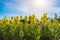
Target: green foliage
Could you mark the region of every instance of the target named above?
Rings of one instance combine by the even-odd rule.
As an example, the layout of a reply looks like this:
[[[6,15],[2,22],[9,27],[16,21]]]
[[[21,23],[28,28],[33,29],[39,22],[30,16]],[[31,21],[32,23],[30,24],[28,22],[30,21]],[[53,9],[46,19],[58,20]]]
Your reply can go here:
[[[60,18],[59,19],[56,13],[54,19],[51,19],[47,17],[47,13],[45,13],[41,18],[41,20],[38,20],[34,14],[30,16],[25,16],[23,20],[22,16],[18,17],[20,16],[15,17],[11,17],[11,20],[5,16],[4,19],[0,20],[0,40],[60,40],[60,20],[59,22]]]

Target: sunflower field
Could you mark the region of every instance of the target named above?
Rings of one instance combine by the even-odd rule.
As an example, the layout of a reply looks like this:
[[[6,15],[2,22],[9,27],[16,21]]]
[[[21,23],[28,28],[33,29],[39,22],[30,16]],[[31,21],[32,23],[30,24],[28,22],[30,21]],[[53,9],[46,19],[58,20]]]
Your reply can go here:
[[[29,16],[25,16],[24,18],[21,16],[15,16],[17,17],[12,16],[11,18],[6,17],[6,16],[2,19],[0,21],[0,40],[60,40],[60,17],[56,16],[58,15],[56,13],[53,19],[52,19],[48,17],[47,13],[44,13],[42,17],[41,16],[40,20],[36,18],[35,14],[33,14]]]

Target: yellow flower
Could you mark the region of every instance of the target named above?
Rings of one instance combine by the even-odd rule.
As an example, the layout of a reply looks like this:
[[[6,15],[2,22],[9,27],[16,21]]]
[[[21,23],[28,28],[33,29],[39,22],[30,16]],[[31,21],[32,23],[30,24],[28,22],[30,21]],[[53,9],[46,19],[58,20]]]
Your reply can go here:
[[[15,23],[14,18],[16,18],[12,16],[11,19],[11,23]]]
[[[19,17],[18,16],[14,18],[15,23],[19,23]]]
[[[5,23],[7,24],[11,21],[5,16],[3,20],[4,24]]]
[[[2,20],[0,20],[0,23],[2,23]]]
[[[31,19],[34,24],[38,22],[37,21],[35,14],[33,14],[32,17],[32,19]]]
[[[25,16],[25,20],[24,18],[25,22],[28,22],[29,18],[28,20],[28,16]]]
[[[43,16],[41,18],[42,21],[45,22],[47,21],[47,13],[43,14]]]
[[[38,20],[34,19],[34,23],[37,23],[37,21]]]
[[[32,16],[29,16],[29,20],[32,24],[33,20]]]
[[[57,25],[60,26],[60,24]]]
[[[49,19],[48,18],[47,23],[51,23],[51,20]]]

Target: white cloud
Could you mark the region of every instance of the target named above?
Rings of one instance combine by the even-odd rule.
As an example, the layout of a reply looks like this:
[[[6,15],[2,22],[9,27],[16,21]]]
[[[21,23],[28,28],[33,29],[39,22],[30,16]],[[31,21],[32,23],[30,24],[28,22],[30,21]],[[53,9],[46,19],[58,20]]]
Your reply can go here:
[[[46,12],[50,11],[50,9],[54,7],[55,3],[54,4],[55,0],[47,0],[47,4],[48,3],[46,6],[37,6],[35,2],[35,0],[29,0],[24,2],[23,2],[21,6],[21,7],[18,8],[18,9],[23,11],[24,12],[30,14],[34,14],[32,13],[36,14],[37,17],[41,16],[44,12]],[[54,9],[53,8],[53,10],[54,10]]]
[[[56,0],[47,0],[47,5],[45,6],[38,6],[35,1],[36,0],[16,0],[14,1],[18,4],[11,3],[7,3],[9,2],[5,3],[7,8],[8,8],[12,10],[22,11],[23,13],[23,15],[29,15],[34,13],[39,19],[40,15],[41,17],[44,12],[48,12],[49,13],[50,12],[55,13],[53,12],[58,12],[59,9],[60,11],[60,8],[56,7],[54,7]],[[20,12],[20,14],[21,14],[21,13]],[[19,15],[19,14],[18,13],[18,15]]]

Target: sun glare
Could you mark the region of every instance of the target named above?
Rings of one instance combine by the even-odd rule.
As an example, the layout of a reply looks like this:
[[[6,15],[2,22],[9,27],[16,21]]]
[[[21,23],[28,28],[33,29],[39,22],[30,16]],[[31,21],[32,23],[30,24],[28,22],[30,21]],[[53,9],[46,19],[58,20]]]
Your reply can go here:
[[[46,6],[47,4],[47,0],[36,0],[36,4],[40,6]]]

